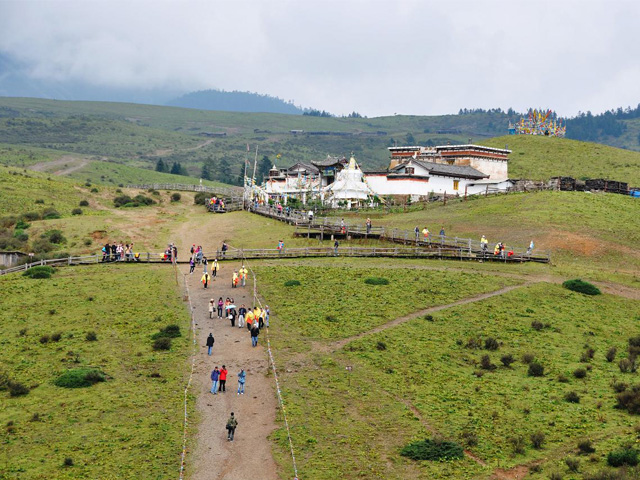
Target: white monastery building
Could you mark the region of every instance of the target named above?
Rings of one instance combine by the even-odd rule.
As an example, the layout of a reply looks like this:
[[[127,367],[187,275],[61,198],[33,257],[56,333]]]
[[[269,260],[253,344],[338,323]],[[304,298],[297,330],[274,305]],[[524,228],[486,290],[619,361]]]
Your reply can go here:
[[[391,159],[389,167],[386,171],[365,171],[366,183],[376,195],[409,195],[416,201],[431,194],[468,195],[505,190],[513,184],[508,179],[508,155],[510,150],[474,145],[449,145],[432,147],[412,146],[390,147]]]

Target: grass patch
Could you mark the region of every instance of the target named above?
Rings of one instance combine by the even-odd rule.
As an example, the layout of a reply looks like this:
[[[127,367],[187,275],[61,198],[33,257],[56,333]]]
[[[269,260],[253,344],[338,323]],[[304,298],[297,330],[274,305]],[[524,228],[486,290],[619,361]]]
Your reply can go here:
[[[426,439],[413,442],[402,448],[400,454],[413,460],[427,460],[431,461],[452,460],[460,459],[465,455],[462,447],[456,443],[439,439]]]
[[[597,287],[590,283],[579,279],[574,279],[565,281],[562,285],[569,290],[588,295],[600,295],[601,291]]]
[[[364,284],[365,283],[369,285],[387,285],[389,284],[389,280],[385,278],[377,277],[369,277],[364,280]]]

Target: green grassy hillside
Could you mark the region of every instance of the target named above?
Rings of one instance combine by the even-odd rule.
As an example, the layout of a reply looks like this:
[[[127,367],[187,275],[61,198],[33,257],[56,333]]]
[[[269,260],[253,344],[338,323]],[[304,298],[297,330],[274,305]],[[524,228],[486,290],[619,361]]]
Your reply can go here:
[[[92,161],[104,159],[152,170],[159,158],[167,163],[180,162],[194,178],[198,178],[204,161],[217,162],[224,158],[231,164],[231,170],[224,174],[227,181],[236,181],[247,157],[252,161],[257,144],[259,158],[266,154],[273,162],[279,153],[278,166],[287,166],[296,162],[323,159],[327,154],[345,156],[353,152],[364,169],[387,167],[389,159],[388,145],[420,144],[475,143],[503,148],[506,143],[512,149],[510,177],[515,178],[547,179],[552,176],[566,175],[578,177],[625,179],[639,184],[640,153],[565,139],[516,136],[487,138],[507,131],[508,120],[505,115],[489,113],[427,117],[402,115],[373,118],[333,118],[261,113],[219,112],[145,105],[95,102],[64,102],[40,99],[0,98],[0,164],[30,165],[51,159],[53,150],[69,155],[90,156]],[[637,135],[636,120],[629,120],[626,135]],[[206,137],[204,133],[225,133],[224,137]],[[324,132],[328,135],[310,135],[310,132]],[[295,136],[290,130],[304,130]],[[247,154],[247,143],[253,149]]]
[[[509,169],[509,177],[514,178],[522,178],[540,180],[545,180],[555,176],[569,176],[580,179],[589,178],[603,178],[627,182],[633,186],[640,186],[640,153],[599,144],[553,137],[517,135],[512,135],[483,140],[480,144],[498,148],[505,148],[505,144],[513,152],[510,156]]]
[[[10,397],[5,383],[0,391],[1,400],[0,421],[3,426],[3,453],[0,465],[0,478],[59,479],[86,478],[171,478],[179,471],[182,440],[183,399],[186,359],[190,350],[189,319],[170,271],[166,269],[110,265],[106,268],[101,266],[61,269],[49,279],[32,279],[16,274],[0,278],[0,290],[4,292],[0,320],[3,330],[0,352],[0,377],[7,375],[11,381],[25,385],[31,390],[27,395]],[[106,374],[106,380],[86,388],[62,388],[53,383],[64,372],[80,368],[96,369]],[[151,335],[170,323],[179,325],[183,336],[173,339],[171,351],[153,351]],[[96,341],[86,339],[89,332],[95,332]],[[148,308],[149,299],[154,299],[153,313]]]

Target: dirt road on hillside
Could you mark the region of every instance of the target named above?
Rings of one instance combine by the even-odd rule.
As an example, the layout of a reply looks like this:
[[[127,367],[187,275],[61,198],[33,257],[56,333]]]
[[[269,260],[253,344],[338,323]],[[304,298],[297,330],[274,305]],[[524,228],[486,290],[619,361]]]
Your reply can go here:
[[[186,460],[187,478],[194,480],[245,480],[253,478],[268,480],[278,478],[276,465],[273,459],[268,436],[276,428],[275,419],[277,406],[274,383],[271,376],[267,377],[268,363],[264,335],[264,331],[260,334],[258,347],[252,347],[249,333],[246,328],[231,327],[228,319],[209,318],[208,303],[210,299],[233,297],[237,305],[252,306],[252,287],[231,288],[232,271],[240,267],[239,263],[221,263],[218,276],[206,290],[200,282],[203,268],[199,265],[192,276],[188,274],[188,267],[180,267],[189,287],[196,323],[199,353],[196,360],[192,393],[197,397],[196,406],[200,421],[195,447],[189,452]],[[179,255],[182,259],[188,257],[191,244],[203,245],[205,253],[215,251],[223,240],[223,233],[231,227],[225,215],[210,215],[203,223],[202,218],[187,223],[177,232]],[[226,393],[211,394],[210,374],[215,365],[220,367],[224,364],[229,372]],[[234,442],[227,442],[225,424],[232,410],[237,418],[238,425]],[[245,395],[237,395],[237,375],[242,367],[247,372]],[[214,334],[215,342],[212,356],[207,356],[206,338],[210,332]]]

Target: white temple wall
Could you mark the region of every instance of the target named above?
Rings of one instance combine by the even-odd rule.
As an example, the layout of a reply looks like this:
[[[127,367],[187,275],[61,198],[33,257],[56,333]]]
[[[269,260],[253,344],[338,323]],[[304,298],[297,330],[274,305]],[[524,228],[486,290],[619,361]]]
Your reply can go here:
[[[469,165],[482,173],[489,175],[489,179],[499,181],[508,179],[508,162],[503,160],[494,160],[475,157],[471,157]]]

